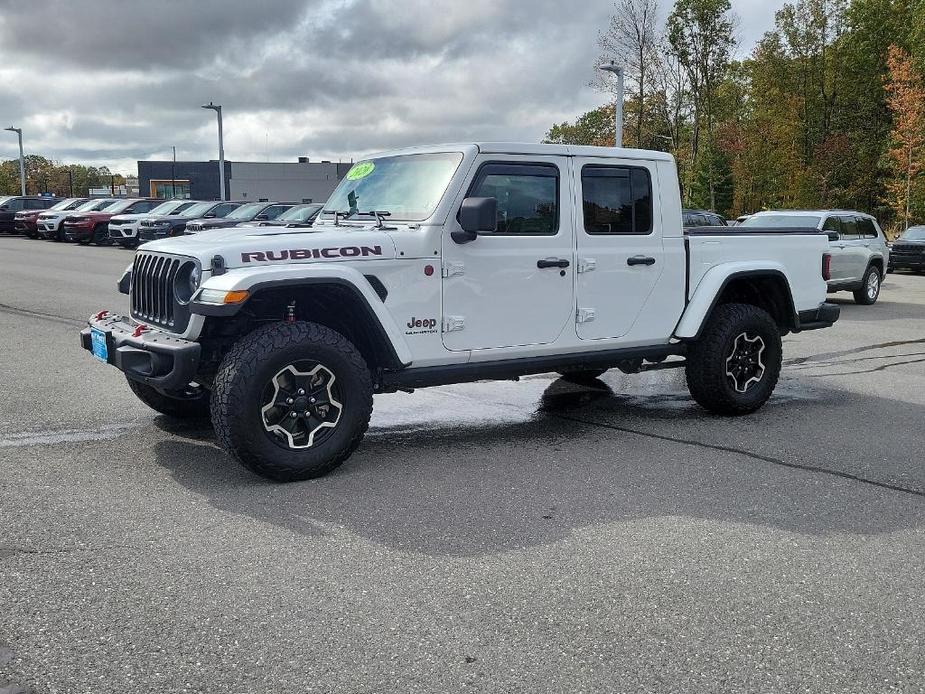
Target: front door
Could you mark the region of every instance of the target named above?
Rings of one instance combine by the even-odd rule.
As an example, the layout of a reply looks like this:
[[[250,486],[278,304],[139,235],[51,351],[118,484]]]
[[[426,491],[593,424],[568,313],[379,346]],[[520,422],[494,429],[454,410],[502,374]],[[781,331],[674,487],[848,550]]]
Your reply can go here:
[[[573,284],[573,210],[568,159],[563,157],[531,157],[500,155],[483,155],[478,161],[465,197],[494,197],[498,204],[498,225],[496,234],[481,235],[469,243],[456,243],[449,234],[454,230],[461,230],[455,217],[448,221],[443,240],[443,279],[444,343],[449,350],[467,350],[547,344],[553,342],[574,319]]]
[[[576,158],[574,175],[579,189],[577,198],[582,205],[577,224],[578,273],[577,280],[577,330],[579,338],[587,340],[622,337],[632,328],[665,270],[666,262],[662,243],[661,214],[654,214],[653,199],[657,171],[653,163],[630,160]]]

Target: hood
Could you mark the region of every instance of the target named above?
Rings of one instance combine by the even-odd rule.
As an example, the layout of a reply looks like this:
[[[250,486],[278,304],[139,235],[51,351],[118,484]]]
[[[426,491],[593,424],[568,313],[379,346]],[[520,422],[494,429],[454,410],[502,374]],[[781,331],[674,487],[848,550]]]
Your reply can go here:
[[[156,218],[158,217],[155,215],[150,215],[150,213],[134,213],[130,214],[117,214],[112,216],[110,220],[112,222],[117,222],[134,221],[149,217]]]
[[[75,210],[40,210],[39,213],[41,215],[47,215],[45,219],[56,218],[60,218],[79,214],[81,215],[85,213],[80,213]]]
[[[222,228],[248,221],[246,220],[237,220],[225,218],[199,218],[190,220],[189,224],[203,228]]]
[[[254,227],[223,228],[204,233],[164,239],[143,244],[142,250],[196,257],[204,268],[208,268],[214,255],[223,256],[227,268],[246,267],[257,267],[261,265],[394,259],[397,255],[395,246],[389,233],[372,227],[330,227],[323,231],[302,228]]]

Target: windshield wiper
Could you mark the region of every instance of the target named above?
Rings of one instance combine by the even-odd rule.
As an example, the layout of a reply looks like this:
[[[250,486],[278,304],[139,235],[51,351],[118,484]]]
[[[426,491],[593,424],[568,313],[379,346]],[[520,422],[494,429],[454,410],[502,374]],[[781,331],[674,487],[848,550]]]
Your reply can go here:
[[[386,210],[372,210],[372,211],[360,213],[359,214],[367,215],[371,215],[375,217],[377,224],[377,228],[384,229],[384,217],[391,217],[391,212]]]

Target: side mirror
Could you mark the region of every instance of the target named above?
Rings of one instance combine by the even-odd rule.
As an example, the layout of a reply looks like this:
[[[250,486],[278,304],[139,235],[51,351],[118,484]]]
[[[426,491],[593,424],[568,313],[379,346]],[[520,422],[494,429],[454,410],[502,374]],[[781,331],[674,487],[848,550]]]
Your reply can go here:
[[[827,231],[826,233],[829,241],[838,241],[840,237],[839,238],[839,233],[835,231]]]
[[[203,217],[209,219],[214,218],[217,216],[213,213],[208,213]]]
[[[254,219],[258,221],[268,220],[269,218],[267,214],[259,214],[261,215],[257,215]]]
[[[4,204],[5,205],[0,205],[0,210],[2,210],[4,211],[9,209],[9,206]]]
[[[473,241],[480,235],[488,235],[497,232],[497,199],[493,197],[471,197],[463,200],[458,217],[459,224],[462,228],[462,232],[454,231],[451,235],[454,241],[461,244]]]

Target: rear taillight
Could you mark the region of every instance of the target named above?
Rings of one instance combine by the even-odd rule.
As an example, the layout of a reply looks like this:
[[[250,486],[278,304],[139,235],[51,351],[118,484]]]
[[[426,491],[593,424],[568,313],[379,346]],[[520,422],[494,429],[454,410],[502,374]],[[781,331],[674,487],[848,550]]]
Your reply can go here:
[[[831,255],[828,253],[824,253],[822,257],[822,277],[825,281],[829,281],[831,277],[830,269],[831,261]]]

